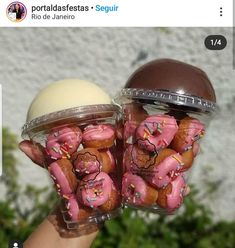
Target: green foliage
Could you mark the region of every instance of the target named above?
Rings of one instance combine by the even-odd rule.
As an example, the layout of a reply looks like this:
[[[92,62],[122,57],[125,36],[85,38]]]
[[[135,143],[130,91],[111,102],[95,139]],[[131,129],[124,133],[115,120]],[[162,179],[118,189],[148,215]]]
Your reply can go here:
[[[121,248],[170,248],[183,248],[187,247],[194,248],[235,248],[235,222],[229,222],[221,221],[214,224],[212,212],[205,206],[196,199],[198,194],[197,190],[192,187],[192,191],[189,197],[186,198],[182,212],[179,213],[174,216],[161,216],[157,218],[149,218],[149,214],[140,215],[138,211],[127,209],[125,209],[123,215],[115,219],[105,223],[103,230],[99,235],[97,240],[93,244],[92,248],[99,248],[103,247],[108,248],[114,247]]]
[[[186,198],[184,206],[175,216],[159,216],[150,214],[129,209],[125,209],[122,215],[115,219],[106,222],[102,230],[93,244],[92,248],[188,248],[235,248],[235,222],[230,222],[222,221],[215,223],[213,221],[213,213],[202,203],[196,190],[193,186],[190,195]],[[0,201],[0,247],[7,247],[8,241],[15,238],[23,240],[34,230],[50,211],[54,205],[56,200],[55,194],[46,188],[38,189],[31,185],[29,185],[23,190],[18,179],[18,173],[17,162],[14,153],[17,148],[16,137],[10,133],[8,129],[3,129],[3,155],[4,175],[1,179],[1,186],[5,186],[6,190],[6,198]],[[32,203],[27,209],[22,209],[21,204],[23,200]],[[214,189],[213,184],[208,183],[212,185],[206,193],[213,193],[210,188]]]

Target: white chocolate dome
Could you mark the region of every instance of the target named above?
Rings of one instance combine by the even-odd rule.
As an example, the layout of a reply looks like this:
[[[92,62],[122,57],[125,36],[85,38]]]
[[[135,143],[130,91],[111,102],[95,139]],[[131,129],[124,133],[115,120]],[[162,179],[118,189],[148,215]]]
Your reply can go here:
[[[111,99],[106,92],[105,92],[98,86],[93,83],[84,80],[74,79],[66,79],[64,80],[58,81],[49,85],[40,91],[33,100],[29,108],[26,121],[30,121],[34,119],[43,115],[62,110],[70,108],[83,106],[88,105],[107,104],[111,104]]]

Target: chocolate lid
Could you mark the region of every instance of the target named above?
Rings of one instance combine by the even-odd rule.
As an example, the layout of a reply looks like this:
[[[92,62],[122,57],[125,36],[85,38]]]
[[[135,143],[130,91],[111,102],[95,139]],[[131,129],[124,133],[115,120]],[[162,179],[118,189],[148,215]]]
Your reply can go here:
[[[163,105],[172,106],[172,103],[175,107],[177,106],[181,108],[181,110],[196,111],[208,113],[213,112],[217,109],[217,105],[213,102],[204,99],[199,97],[187,95],[185,94],[175,93],[164,90],[152,90],[133,88],[126,88],[121,90],[120,95],[120,99],[119,96],[116,100],[117,105],[118,104],[123,103],[122,98],[123,97],[137,100],[140,102],[144,103],[148,103],[158,105]]]
[[[184,63],[176,60],[168,59],[160,59],[149,62],[138,69],[131,75],[126,84],[124,88],[136,88],[150,90],[162,90],[185,95],[194,96],[207,100],[211,102],[216,102],[216,95],[210,80],[205,72],[198,68],[189,64]]]

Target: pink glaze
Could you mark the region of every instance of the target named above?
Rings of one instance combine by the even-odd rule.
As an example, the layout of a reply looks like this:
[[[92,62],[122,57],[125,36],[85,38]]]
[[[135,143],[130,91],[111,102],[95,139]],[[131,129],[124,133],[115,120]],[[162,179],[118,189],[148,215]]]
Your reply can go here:
[[[196,157],[200,151],[200,146],[198,142],[196,140],[193,144],[193,151],[194,157]]]
[[[79,207],[78,203],[76,199],[76,197],[74,194],[72,195],[67,199],[66,203],[66,207],[68,211],[69,217],[70,215],[71,220],[76,221],[77,221],[79,212]]]
[[[84,141],[88,141],[105,140],[110,139],[115,135],[115,131],[113,127],[110,125],[106,125],[100,124],[102,125],[90,125],[86,127],[83,133],[82,137]]]
[[[61,196],[66,198],[67,196],[72,194],[73,193],[74,193],[70,186],[68,181],[65,175],[57,162],[53,162],[48,166],[48,170],[50,174],[50,175],[54,182],[57,189],[58,194]]]
[[[144,175],[143,173],[143,177],[152,185],[160,189],[160,188],[164,187],[169,183],[177,176],[179,175],[179,172],[183,165],[182,159],[181,155],[176,153],[166,158],[159,164],[154,166],[152,170],[148,170],[146,174]]]
[[[135,135],[135,132],[138,125],[137,124],[135,121],[126,121],[124,125],[124,135],[125,143],[129,144],[133,144],[134,139]]]
[[[101,164],[95,155],[94,153],[92,156],[92,154],[88,152],[85,152],[84,155],[86,155],[86,153],[90,156],[91,156],[91,159],[89,161],[85,161],[81,159],[79,159],[80,156],[75,160],[73,164],[75,168],[75,171],[79,173],[81,175],[91,174],[97,172],[99,172],[101,169]]]
[[[82,134],[79,130],[75,132],[74,130],[68,127],[63,127],[65,128],[58,129],[54,129],[48,136],[46,142],[46,151],[49,156],[53,159],[70,158],[70,155],[76,151],[81,142],[82,138]]]
[[[147,150],[152,152],[157,151],[160,149],[167,147],[171,142],[178,129],[178,126],[176,121],[174,117],[166,115],[160,114],[159,115],[155,115],[147,117],[140,125],[137,129],[136,132],[136,136],[138,143],[139,146]]]
[[[182,152],[190,148],[191,148],[193,143],[201,138],[204,134],[205,130],[205,126],[199,120],[195,119],[194,119],[189,122],[190,123],[189,126],[186,131],[187,131],[187,135],[184,141],[184,144],[183,144],[178,152]],[[183,131],[181,130],[179,129],[179,131]]]
[[[122,184],[122,195],[124,199],[125,202],[137,205],[139,205],[143,204],[146,198],[147,194],[147,186],[146,182],[139,176],[131,174],[133,173],[127,172],[123,175]]]
[[[172,190],[170,194],[167,194],[167,208],[170,209],[170,210],[179,208],[183,202],[183,196],[185,195],[186,185],[184,178],[182,175],[181,175],[176,178],[176,179],[171,182]]]
[[[101,172],[98,174],[96,173],[88,175],[85,177],[83,179],[77,193],[79,198],[83,204],[89,207],[95,207],[95,208],[104,204],[108,199],[111,193],[113,183],[111,178],[109,177],[107,173]]]

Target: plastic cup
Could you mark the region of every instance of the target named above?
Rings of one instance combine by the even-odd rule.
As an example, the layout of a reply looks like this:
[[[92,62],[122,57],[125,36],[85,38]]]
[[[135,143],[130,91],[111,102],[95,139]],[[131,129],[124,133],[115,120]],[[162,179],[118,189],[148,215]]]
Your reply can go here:
[[[92,224],[99,223],[116,216],[120,213],[121,205],[121,196],[120,192],[121,178],[121,167],[117,156],[118,148],[116,144],[116,129],[118,116],[120,111],[117,106],[110,104],[94,105],[72,108],[48,114],[34,119],[23,126],[22,137],[33,141],[35,145],[39,145],[41,150],[44,155],[44,165],[50,176],[57,192],[62,202],[61,210],[63,215],[64,220],[67,224],[67,227],[71,229],[83,227],[88,227]]]
[[[200,148],[200,140],[204,137],[207,127],[215,112],[217,107],[214,102],[195,96],[175,92],[160,90],[154,90],[131,88],[127,88],[122,90],[114,102],[122,106],[122,120],[119,129],[122,129],[122,133],[123,145],[123,169],[124,173],[122,181],[122,197],[124,205],[153,212],[167,214],[171,214],[182,205],[184,198],[187,193],[187,184],[185,175],[190,172],[193,163],[199,152]]]

